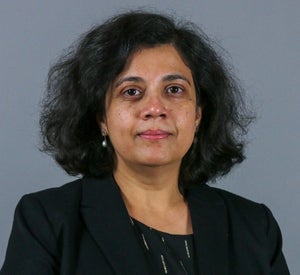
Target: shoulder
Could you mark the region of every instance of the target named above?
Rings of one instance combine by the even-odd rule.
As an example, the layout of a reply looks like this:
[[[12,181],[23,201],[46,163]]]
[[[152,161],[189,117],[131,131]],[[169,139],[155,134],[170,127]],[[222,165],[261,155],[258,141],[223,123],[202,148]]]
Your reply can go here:
[[[21,203],[34,202],[41,204],[43,206],[54,208],[61,208],[62,206],[66,206],[70,204],[76,204],[80,199],[81,195],[81,191],[82,179],[78,179],[71,182],[65,184],[59,187],[51,188],[36,192],[24,195],[20,201]]]
[[[264,231],[268,229],[269,225],[276,223],[276,222],[269,208],[262,203],[259,203],[228,191],[218,188],[206,185],[201,186],[196,186],[192,188],[190,192],[190,196],[194,198],[198,205],[204,204],[211,206],[220,206],[225,208],[227,216],[230,222],[237,225],[241,225],[241,224],[256,228],[260,228],[264,230]]]
[[[282,251],[282,237],[280,228],[270,209],[266,205],[252,201],[243,197],[218,188],[206,186],[205,188],[207,193],[212,193],[216,200],[225,207],[227,215],[227,219],[231,234],[231,237],[237,241],[236,247],[239,247],[238,251],[253,250],[252,254],[258,253],[265,253],[262,257],[267,257],[270,261],[272,271],[277,274],[289,274],[288,270]]]
[[[201,207],[207,211],[210,209],[219,210],[221,211],[210,211],[210,213],[215,213],[222,214],[225,222],[224,227],[226,223],[237,238],[237,235],[240,241],[242,239],[247,240],[254,238],[271,247],[270,251],[275,250],[276,243],[277,244],[281,245],[281,233],[277,222],[269,208],[263,204],[255,202],[225,190],[214,187],[205,185],[199,186],[192,187],[189,195],[194,209],[197,207]],[[212,219],[218,219],[222,217],[209,217]]]
[[[76,245],[76,241],[81,231],[81,221],[79,211],[81,196],[81,180],[79,179],[57,188],[53,188],[25,195],[21,199],[16,207],[13,225],[8,245],[5,263],[3,267],[7,274],[58,274],[58,264],[61,260],[61,256],[65,248],[66,240],[72,240],[67,246],[70,252]],[[36,264],[32,265],[33,261]]]
[[[223,189],[218,188],[214,186],[206,185],[208,184],[205,184],[201,185],[196,185],[192,186],[188,189],[187,190],[188,197],[196,197],[205,203],[222,203],[220,204],[224,203],[233,206],[238,206],[236,207],[242,206],[249,210],[253,209],[260,208],[262,204],[246,198],[239,195]]]
[[[214,187],[208,187],[211,191],[217,193],[224,202],[228,210],[231,215],[237,215],[248,221],[256,224],[260,223],[265,225],[267,229],[270,222],[276,222],[271,211],[264,203],[260,203],[241,196],[225,190]]]
[[[262,204],[239,195],[226,190],[214,187],[208,186],[207,187],[208,192],[214,193],[223,201],[225,205],[229,208],[240,210],[245,212],[249,214],[253,212],[260,212],[264,207],[264,205]]]
[[[19,202],[16,209],[16,213],[18,213],[26,220],[39,220],[43,219],[51,223],[58,225],[63,223],[71,219],[78,215],[78,211],[80,207],[81,198],[82,182],[82,178],[63,185],[61,187],[51,188],[36,192],[24,195]]]

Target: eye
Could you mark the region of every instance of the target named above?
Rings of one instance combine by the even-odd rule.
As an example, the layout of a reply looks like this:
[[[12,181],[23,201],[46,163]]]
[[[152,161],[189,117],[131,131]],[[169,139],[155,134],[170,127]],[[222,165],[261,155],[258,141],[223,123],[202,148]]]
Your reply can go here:
[[[131,88],[132,89],[128,89],[124,91],[123,92],[124,95],[130,97],[137,97],[141,95],[142,93],[141,91],[137,89]]]
[[[178,86],[171,86],[166,89],[167,93],[172,94],[182,94],[184,90],[182,90],[184,89]]]

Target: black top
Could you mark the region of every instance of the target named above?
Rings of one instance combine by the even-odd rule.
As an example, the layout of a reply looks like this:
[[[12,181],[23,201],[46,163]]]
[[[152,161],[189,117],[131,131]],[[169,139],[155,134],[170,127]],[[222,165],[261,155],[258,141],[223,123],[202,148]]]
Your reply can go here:
[[[24,196],[20,201],[16,209],[13,226],[3,267],[0,272],[1,275],[21,274],[26,275],[97,275],[101,274],[110,275],[159,275],[159,272],[152,271],[152,267],[147,260],[142,243],[133,230],[129,217],[118,187],[111,176],[103,179],[85,177],[58,188],[54,188]],[[197,274],[206,275],[290,275],[281,249],[282,245],[280,230],[270,210],[263,205],[255,203],[223,190],[203,185],[195,185],[189,187],[186,198],[188,203],[193,227],[194,257]]]
[[[194,249],[193,236],[192,234],[186,235],[176,235],[163,232],[157,230],[150,227],[131,217],[131,223],[134,228],[137,235],[140,240],[149,259],[152,263],[153,267],[157,270],[157,274],[165,274],[192,275],[196,274],[194,266]]]

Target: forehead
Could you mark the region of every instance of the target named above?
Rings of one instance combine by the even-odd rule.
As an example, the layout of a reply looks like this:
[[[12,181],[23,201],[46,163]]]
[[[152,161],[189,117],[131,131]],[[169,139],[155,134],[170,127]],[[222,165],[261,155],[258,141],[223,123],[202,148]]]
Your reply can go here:
[[[136,51],[129,57],[125,66],[123,70],[116,79],[124,76],[128,74],[143,74],[148,76],[155,75],[159,75],[172,72],[173,73],[179,73],[183,74],[187,77],[192,81],[192,73],[190,69],[186,64],[177,50],[171,45],[167,44],[165,45],[161,45],[149,48],[143,48]]]

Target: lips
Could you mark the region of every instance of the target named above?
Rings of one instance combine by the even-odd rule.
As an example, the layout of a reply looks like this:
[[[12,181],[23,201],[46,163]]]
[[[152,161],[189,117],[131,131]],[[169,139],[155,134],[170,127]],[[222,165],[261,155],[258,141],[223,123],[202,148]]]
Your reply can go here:
[[[138,136],[144,139],[151,140],[159,140],[164,139],[171,135],[171,133],[163,130],[147,130],[138,134]]]

